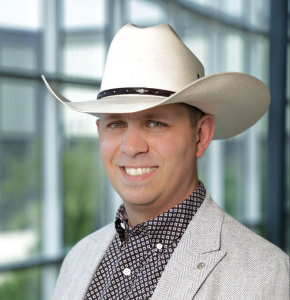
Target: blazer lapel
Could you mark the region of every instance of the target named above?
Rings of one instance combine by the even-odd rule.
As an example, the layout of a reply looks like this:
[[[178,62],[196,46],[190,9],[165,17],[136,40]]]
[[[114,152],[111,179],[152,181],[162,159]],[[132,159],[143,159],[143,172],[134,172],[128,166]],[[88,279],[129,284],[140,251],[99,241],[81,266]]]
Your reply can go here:
[[[102,233],[96,237],[87,237],[86,244],[81,248],[83,249],[78,248],[79,253],[74,254],[74,269],[70,270],[70,273],[65,276],[70,279],[63,284],[60,284],[61,290],[59,290],[57,286],[55,297],[54,299],[69,300],[77,300],[84,299],[85,295],[90,284],[94,276],[98,266],[103,258],[108,248],[115,236],[116,232],[113,223],[103,229]],[[98,242],[102,239],[102,243]]]
[[[205,200],[192,220],[169,261],[158,283],[154,293],[151,299],[156,300],[164,299],[169,300],[193,299],[197,292],[208,276],[220,261],[222,260],[226,253],[220,246],[220,241],[221,229],[224,216],[224,212],[216,205],[210,197],[209,193],[207,192]]]

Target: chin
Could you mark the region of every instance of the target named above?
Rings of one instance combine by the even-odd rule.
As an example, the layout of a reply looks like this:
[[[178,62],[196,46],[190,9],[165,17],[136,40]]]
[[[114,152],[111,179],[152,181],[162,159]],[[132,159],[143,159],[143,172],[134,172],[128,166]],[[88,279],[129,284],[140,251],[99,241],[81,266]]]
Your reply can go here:
[[[145,206],[150,205],[155,202],[156,198],[140,197],[140,195],[136,195],[136,197],[132,197],[132,195],[128,196],[130,197],[120,197],[122,198],[124,203],[127,203],[132,205],[141,206]]]

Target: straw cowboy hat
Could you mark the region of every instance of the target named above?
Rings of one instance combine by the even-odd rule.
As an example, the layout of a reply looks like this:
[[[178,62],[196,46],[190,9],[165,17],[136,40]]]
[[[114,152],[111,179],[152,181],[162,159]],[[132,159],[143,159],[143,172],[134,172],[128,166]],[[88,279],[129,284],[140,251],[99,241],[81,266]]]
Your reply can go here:
[[[232,137],[244,131],[258,121],[267,110],[270,102],[270,96],[269,91],[265,84],[256,78],[246,74],[234,72],[225,72],[204,76],[204,68],[202,64],[180,39],[170,25],[166,24],[145,28],[139,28],[132,24],[126,24],[117,34],[111,44],[108,54],[100,92],[95,100],[80,102],[71,102],[49,86],[43,75],[42,77],[49,91],[61,102],[68,107],[79,112],[88,113],[98,116],[102,113],[132,113],[148,109],[156,106],[182,102],[196,107],[214,117],[216,124],[214,139],[220,139]]]

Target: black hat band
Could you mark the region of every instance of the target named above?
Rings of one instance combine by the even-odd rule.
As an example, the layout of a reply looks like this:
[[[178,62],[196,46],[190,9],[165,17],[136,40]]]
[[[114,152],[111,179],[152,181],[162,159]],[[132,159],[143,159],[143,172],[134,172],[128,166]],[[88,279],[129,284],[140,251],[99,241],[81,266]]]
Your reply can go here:
[[[111,89],[105,90],[101,92],[97,95],[97,99],[99,99],[110,96],[115,95],[135,94],[148,95],[160,96],[164,97],[168,97],[174,94],[176,92],[166,90],[156,89],[140,87],[135,88],[137,87],[131,88],[133,87],[130,87],[126,88],[121,88]]]

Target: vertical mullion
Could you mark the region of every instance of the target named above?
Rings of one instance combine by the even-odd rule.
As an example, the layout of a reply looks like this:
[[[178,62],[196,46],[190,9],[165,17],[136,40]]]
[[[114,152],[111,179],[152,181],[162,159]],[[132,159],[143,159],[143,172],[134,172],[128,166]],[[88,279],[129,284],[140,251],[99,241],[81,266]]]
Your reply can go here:
[[[213,198],[222,209],[226,209],[225,200],[225,182],[226,162],[225,155],[226,145],[224,140],[212,141],[208,149],[209,155],[208,162],[209,160],[207,175],[209,184],[208,188]],[[209,58],[213,61],[209,65],[213,66],[211,70],[207,70],[207,75],[219,72],[222,68],[224,64],[223,47],[224,47],[223,42],[225,42],[221,39],[222,33],[223,28],[213,21],[214,29],[212,32],[212,37],[210,40],[211,45],[210,46],[211,52],[214,54]]]
[[[258,153],[261,153],[259,123],[248,129],[245,135],[245,148],[244,165],[245,167],[243,177],[243,220],[251,226],[257,226],[261,220],[261,203],[260,182],[259,177],[261,166]],[[244,53],[245,69],[245,73],[258,77],[256,64],[258,60],[257,38],[254,34],[244,33],[245,41]]]
[[[286,86],[286,72],[287,50],[287,18],[288,11],[287,4],[288,0],[271,0],[271,7],[270,32],[270,84],[271,100],[269,112],[268,141],[268,184],[267,207],[267,239],[279,247],[285,250],[285,215],[284,211],[285,201],[285,138],[286,134],[285,129]]]
[[[61,189],[61,169],[60,129],[60,125],[59,112],[60,106],[57,102],[45,89],[43,84],[43,109],[42,113],[43,121],[43,130],[42,137],[43,145],[42,149],[43,167],[43,191],[42,214],[42,251],[44,256],[50,258],[57,257],[62,251],[62,201],[60,193]],[[58,1],[54,0],[46,1],[42,0],[43,34],[43,71],[45,75],[56,77],[58,61],[57,57],[58,49]],[[59,270],[56,265],[46,265],[42,271],[42,283],[41,292],[43,300],[48,300],[52,298]]]

